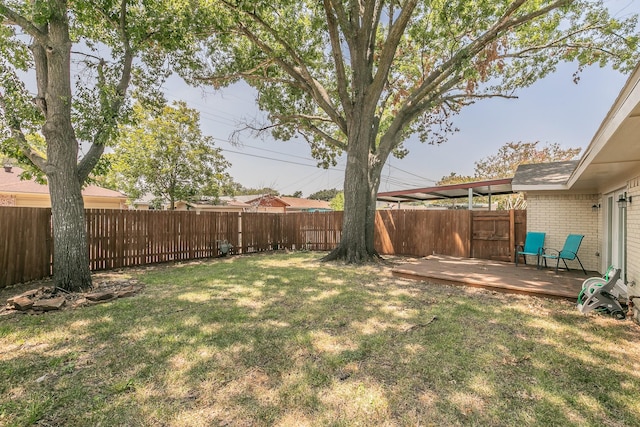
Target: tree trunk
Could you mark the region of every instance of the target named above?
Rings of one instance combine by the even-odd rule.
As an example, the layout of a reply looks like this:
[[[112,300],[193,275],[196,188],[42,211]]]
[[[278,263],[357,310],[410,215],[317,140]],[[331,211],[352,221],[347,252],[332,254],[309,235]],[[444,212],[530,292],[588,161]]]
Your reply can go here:
[[[368,192],[369,198],[366,221],[366,239],[367,251],[379,258],[379,255],[375,248],[375,224],[377,208],[377,195],[379,187],[381,174],[384,163],[378,157],[376,160],[376,164],[370,165],[369,176],[369,190]]]
[[[69,291],[77,291],[90,288],[92,284],[89,266],[89,254],[86,231],[84,208],[80,185],[75,173],[75,169],[58,169],[48,176],[52,207],[54,253],[53,272],[54,285]]]
[[[323,258],[323,261],[340,260],[350,263],[362,263],[379,260],[379,256],[374,246],[375,230],[376,200],[381,169],[375,156],[369,152],[370,141],[375,138],[370,127],[363,125],[359,134],[364,136],[357,141],[350,141],[348,147],[344,186],[344,209],[342,233],[340,242],[336,248]]]
[[[53,279],[55,286],[70,291],[86,289],[91,287],[91,279],[83,200],[81,192],[81,184],[78,174],[78,145],[71,119],[71,93],[70,61],[71,43],[66,13],[66,6],[63,1],[54,8],[48,27],[48,42],[46,46],[36,46],[46,52],[46,56],[36,56],[36,67],[39,71],[38,78],[39,96],[44,97],[44,106],[45,122],[42,131],[47,143],[47,157],[43,168],[48,180],[52,209],[52,221],[54,241]]]

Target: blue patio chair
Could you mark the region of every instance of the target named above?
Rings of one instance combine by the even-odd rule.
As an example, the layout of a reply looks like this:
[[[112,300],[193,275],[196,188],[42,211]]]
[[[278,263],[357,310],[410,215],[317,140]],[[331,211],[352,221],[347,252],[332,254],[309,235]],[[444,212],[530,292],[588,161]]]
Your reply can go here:
[[[524,245],[517,245],[515,248],[515,260],[516,268],[518,265],[518,259],[521,254],[524,260],[525,265],[527,264],[526,259],[526,255],[532,256],[536,256],[536,266],[539,267],[540,265],[540,257],[542,253],[544,245],[545,236],[545,232],[527,232]]]
[[[547,268],[547,259],[556,259],[556,264],[555,271],[557,275],[560,260],[562,260],[568,272],[570,270],[565,260],[577,260],[586,276],[587,273],[577,255],[579,249],[584,236],[585,235],[569,234],[566,239],[562,250],[548,249],[546,248],[543,250],[542,257]],[[547,253],[547,251],[554,251],[551,253]]]

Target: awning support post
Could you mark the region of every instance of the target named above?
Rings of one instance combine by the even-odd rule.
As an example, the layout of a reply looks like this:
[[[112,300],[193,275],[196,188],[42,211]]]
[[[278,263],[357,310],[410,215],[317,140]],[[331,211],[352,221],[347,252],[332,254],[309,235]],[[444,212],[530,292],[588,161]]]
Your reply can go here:
[[[491,211],[492,209],[492,201],[491,199],[492,195],[491,191],[491,187],[489,184],[488,189],[488,202],[489,206],[488,210]]]

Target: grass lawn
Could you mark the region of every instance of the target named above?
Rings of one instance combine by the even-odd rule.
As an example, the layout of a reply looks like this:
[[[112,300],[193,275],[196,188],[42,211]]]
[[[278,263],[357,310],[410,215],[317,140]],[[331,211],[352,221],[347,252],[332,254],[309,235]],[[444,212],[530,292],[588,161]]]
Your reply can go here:
[[[471,288],[442,286],[393,278],[387,266],[358,267],[318,263],[319,253],[276,254],[233,257],[229,258],[108,274],[137,279],[146,285],[139,295],[99,305],[34,316],[23,315],[0,321],[0,426],[398,426],[435,425],[521,426],[526,425],[625,426],[640,425],[640,327],[629,321],[618,321],[602,316],[581,316],[571,302],[497,293]]]

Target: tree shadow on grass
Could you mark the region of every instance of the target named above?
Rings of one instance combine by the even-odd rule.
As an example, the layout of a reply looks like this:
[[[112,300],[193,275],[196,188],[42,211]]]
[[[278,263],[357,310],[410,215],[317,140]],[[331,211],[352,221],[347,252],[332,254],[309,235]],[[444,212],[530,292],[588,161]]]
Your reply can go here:
[[[299,255],[242,257],[196,265],[175,266],[152,270],[139,278],[148,286],[142,295],[98,306],[41,317],[16,319],[0,336],[3,342],[18,345],[12,354],[2,354],[2,402],[0,415],[16,426],[39,420],[46,424],[82,425],[383,425],[445,424],[450,425],[538,425],[639,424],[637,372],[629,362],[629,346],[638,346],[638,330],[601,319],[572,315],[572,306],[526,297],[507,297],[473,289],[408,282],[390,278],[383,267],[318,266],[311,254]],[[625,348],[606,350],[614,342],[632,343]],[[615,329],[615,340],[611,340],[609,329]]]

